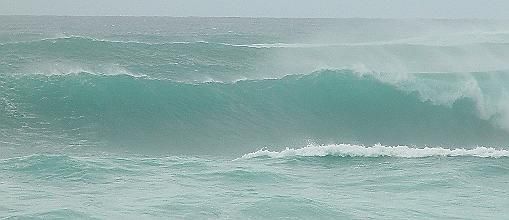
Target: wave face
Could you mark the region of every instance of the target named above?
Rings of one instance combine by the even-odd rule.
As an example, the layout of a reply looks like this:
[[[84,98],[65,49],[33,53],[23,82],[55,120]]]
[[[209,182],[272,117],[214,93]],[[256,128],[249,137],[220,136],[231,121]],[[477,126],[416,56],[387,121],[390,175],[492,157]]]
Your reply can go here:
[[[496,121],[496,116],[483,120],[478,110],[476,101],[468,97],[461,97],[448,105],[441,105],[425,99],[417,92],[406,91],[382,82],[371,76],[359,76],[351,71],[323,71],[308,75],[288,76],[281,79],[250,80],[233,83],[208,83],[192,84],[135,77],[127,75],[95,75],[87,73],[48,76],[44,75],[12,76],[2,76],[2,131],[6,142],[27,141],[40,144],[42,136],[60,138],[63,144],[78,144],[82,141],[95,142],[106,142],[108,146],[123,146],[151,148],[167,148],[177,152],[196,151],[204,152],[225,151],[237,152],[253,146],[304,144],[308,141],[361,143],[365,144],[384,143],[388,144],[472,146],[479,145],[501,145],[508,142],[507,132],[491,120]],[[36,140],[26,140],[23,134],[28,134]],[[181,146],[192,146],[182,151]]]

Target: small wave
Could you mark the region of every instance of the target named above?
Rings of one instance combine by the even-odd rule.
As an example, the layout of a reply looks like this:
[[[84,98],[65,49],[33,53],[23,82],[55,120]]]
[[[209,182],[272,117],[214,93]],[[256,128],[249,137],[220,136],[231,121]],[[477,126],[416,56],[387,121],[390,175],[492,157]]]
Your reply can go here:
[[[19,73],[16,75],[33,75],[54,76],[61,76],[78,75],[83,74],[97,76],[128,76],[134,78],[154,79],[145,74],[135,73],[130,72],[121,70],[109,72],[105,71],[97,71],[86,69],[74,69],[76,70],[62,71],[41,72],[25,73]]]
[[[163,42],[149,42],[133,40],[121,40],[109,39],[97,38],[86,36],[72,35],[67,36],[63,36],[46,38],[31,40],[22,41],[6,42],[0,43],[0,46],[10,45],[23,44],[46,42],[56,43],[59,41],[67,41],[71,40],[82,41],[98,42],[103,43],[108,43],[131,44],[154,45],[162,45],[181,44],[204,43],[209,43],[204,41],[190,42],[185,41]]]
[[[62,75],[62,76],[83,74],[87,74],[99,76],[112,76],[125,75],[137,78],[149,78],[146,74],[133,72],[126,69],[116,64],[109,64],[98,66],[89,65],[85,64],[70,62],[45,62],[41,63],[33,63],[28,66],[23,68],[25,69],[19,73],[12,73],[15,75],[34,75],[57,76]]]
[[[311,145],[301,148],[296,149],[292,148],[287,148],[279,152],[275,151],[270,151],[266,149],[261,149],[257,151],[243,155],[240,159],[248,159],[260,157],[280,158],[295,157],[320,157],[329,156],[352,157],[389,157],[412,158],[419,158],[439,156],[446,157],[471,157],[492,158],[509,157],[509,150],[505,150],[485,147],[478,147],[471,149],[458,148],[454,149],[450,149],[438,147],[412,148],[407,146],[384,146],[379,144],[369,147],[357,145],[345,144],[339,144],[337,145],[318,145],[320,146]]]

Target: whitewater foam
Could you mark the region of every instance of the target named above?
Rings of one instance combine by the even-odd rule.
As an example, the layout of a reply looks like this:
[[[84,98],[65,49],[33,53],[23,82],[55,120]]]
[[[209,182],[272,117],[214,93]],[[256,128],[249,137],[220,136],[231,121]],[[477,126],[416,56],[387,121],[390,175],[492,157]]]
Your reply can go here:
[[[110,76],[125,75],[137,78],[142,77],[149,77],[145,74],[132,72],[116,64],[91,65],[69,61],[60,61],[58,62],[49,62],[33,63],[28,66],[24,67],[22,73],[13,73],[16,75],[43,75],[47,76],[70,75],[75,75],[84,73],[92,75],[103,76]]]
[[[281,151],[272,151],[265,149],[261,149],[257,151],[243,155],[240,159],[248,159],[260,157],[280,158],[295,157],[320,157],[329,156],[352,157],[389,157],[412,158],[420,158],[437,156],[448,157],[469,157],[492,158],[509,157],[509,150],[482,147],[478,147],[471,149],[458,148],[454,149],[450,149],[439,147],[414,148],[406,146],[386,146],[378,144],[370,147],[347,144],[339,144],[335,145],[309,145],[305,147],[296,149],[294,148],[287,148]]]

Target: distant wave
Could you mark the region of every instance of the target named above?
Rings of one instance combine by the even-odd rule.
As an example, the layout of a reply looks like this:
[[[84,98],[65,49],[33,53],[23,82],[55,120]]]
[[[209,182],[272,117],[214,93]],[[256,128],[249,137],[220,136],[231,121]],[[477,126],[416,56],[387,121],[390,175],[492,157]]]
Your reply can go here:
[[[208,40],[195,39],[181,42],[153,42],[136,39],[106,39],[78,36],[70,36],[15,43],[6,43],[0,46],[0,73],[27,72],[36,72],[39,64],[63,63],[70,62],[93,68],[103,65],[118,64],[131,72],[180,80],[199,81],[203,79],[212,79],[202,81],[235,81],[242,78],[254,79],[267,78],[277,78],[290,74],[305,74],[321,69],[360,69],[371,71],[393,73],[421,73],[426,72],[459,73],[498,71],[509,69],[509,64],[505,61],[509,56],[509,44],[501,42],[452,45],[423,45],[397,41],[391,42],[329,43],[256,42],[252,43],[228,42],[228,39]],[[25,68],[35,67],[35,71]]]
[[[56,37],[36,39],[37,40],[20,41],[1,43],[0,44],[1,45],[10,45],[23,44],[32,43],[45,42],[56,43],[59,41],[86,41],[95,42],[110,43],[133,44],[159,45],[170,44],[181,44],[200,43],[204,43],[202,42],[182,42],[178,41],[172,42],[164,42],[160,43],[152,42],[148,42],[132,40],[123,40],[107,39],[103,39],[85,36],[73,35],[69,35],[71,36]]]
[[[151,46],[193,44],[205,44],[238,47],[242,47],[258,49],[297,48],[313,48],[336,47],[367,47],[371,46],[375,47],[394,46],[410,46],[433,47],[456,47],[472,45],[505,45],[509,44],[509,41],[496,41],[488,40],[466,41],[451,40],[442,42],[436,39],[432,41],[418,38],[414,39],[404,39],[385,41],[348,42],[335,42],[324,43],[302,42],[295,43],[281,42],[252,43],[250,44],[239,44],[227,42],[198,40],[196,41],[158,41],[154,42],[137,40],[122,40],[111,38],[97,38],[88,36],[71,35],[65,36],[44,38],[32,40],[6,42],[0,43],[0,46],[15,45],[46,42],[51,43],[56,43],[64,41],[84,41],[104,43],[132,44],[147,45]]]
[[[42,76],[57,76],[76,75],[83,74],[87,75],[104,76],[115,76],[122,75],[129,76],[137,78],[145,78],[150,79],[150,77],[145,74],[131,72],[126,69],[114,64],[108,65],[103,65],[100,67],[89,65],[69,63],[40,63],[38,64],[32,64],[32,66],[25,67],[23,72],[11,73],[12,75],[17,76],[44,75]]]
[[[296,149],[292,148],[287,148],[281,151],[272,151],[265,149],[243,155],[240,159],[248,159],[262,157],[278,158],[299,157],[320,157],[329,156],[352,157],[390,157],[413,158],[419,158],[439,156],[444,157],[471,157],[492,158],[509,157],[509,150],[482,147],[478,147],[471,149],[458,148],[452,149],[437,147],[414,148],[406,146],[384,146],[379,144],[369,147],[357,145],[345,144],[340,144],[336,145],[310,145],[306,147]]]

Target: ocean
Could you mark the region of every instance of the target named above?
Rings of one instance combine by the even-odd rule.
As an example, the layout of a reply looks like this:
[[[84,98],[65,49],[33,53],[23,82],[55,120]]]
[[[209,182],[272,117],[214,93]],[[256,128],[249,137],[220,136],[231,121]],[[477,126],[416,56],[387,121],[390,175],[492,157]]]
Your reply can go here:
[[[0,16],[0,219],[509,219],[509,24],[503,20],[393,19],[342,19],[109,17]]]

